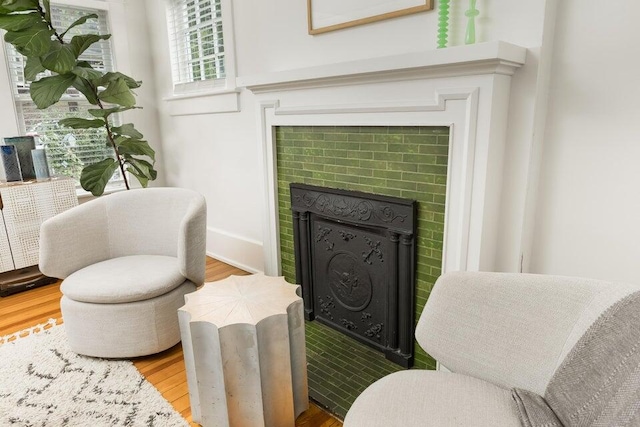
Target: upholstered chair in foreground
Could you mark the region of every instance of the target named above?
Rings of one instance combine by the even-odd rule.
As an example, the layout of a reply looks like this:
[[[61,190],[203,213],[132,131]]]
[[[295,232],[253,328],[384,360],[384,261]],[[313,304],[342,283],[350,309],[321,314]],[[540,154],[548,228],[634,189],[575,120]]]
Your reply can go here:
[[[452,372],[419,370],[402,371],[385,377],[368,387],[356,400],[346,416],[344,427],[406,426],[437,427],[459,426],[470,427],[486,427],[640,426],[640,286],[566,277],[497,273],[448,273],[438,280],[417,325],[416,338],[421,347]]]
[[[64,279],[61,286],[61,309],[70,347],[74,352],[90,356],[110,358],[128,358],[156,353],[171,347],[180,341],[177,309],[184,304],[184,295],[193,291],[204,282],[205,266],[205,238],[206,206],[204,198],[196,192],[177,188],[150,188],[121,192],[101,197],[71,209],[44,222],[41,227],[40,240],[40,269],[45,275]]]

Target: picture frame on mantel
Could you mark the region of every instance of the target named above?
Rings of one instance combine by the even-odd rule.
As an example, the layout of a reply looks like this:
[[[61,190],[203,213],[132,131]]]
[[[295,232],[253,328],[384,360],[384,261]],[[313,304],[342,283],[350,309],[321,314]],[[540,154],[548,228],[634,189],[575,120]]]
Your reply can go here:
[[[433,0],[312,0],[307,0],[308,34],[314,35],[356,26],[393,18],[426,11],[433,10]]]

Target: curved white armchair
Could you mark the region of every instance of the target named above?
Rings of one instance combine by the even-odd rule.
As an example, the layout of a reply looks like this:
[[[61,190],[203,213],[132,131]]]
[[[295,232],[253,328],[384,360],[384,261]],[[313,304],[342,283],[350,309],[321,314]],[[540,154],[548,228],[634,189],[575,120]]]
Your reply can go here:
[[[151,188],[123,192],[101,197],[71,209],[44,222],[40,234],[40,269],[45,275],[63,279],[61,307],[65,327],[71,349],[79,354],[110,358],[128,358],[160,352],[178,343],[180,339],[177,311],[184,303],[184,294],[192,292],[204,282],[205,258],[206,205],[203,196],[190,190],[174,188]]]
[[[445,427],[568,426],[640,426],[640,286],[577,278],[528,274],[459,272],[445,274],[438,279],[416,327],[416,340],[427,352],[451,371],[408,370],[389,375],[371,385],[356,400],[345,417],[344,427],[421,426]]]

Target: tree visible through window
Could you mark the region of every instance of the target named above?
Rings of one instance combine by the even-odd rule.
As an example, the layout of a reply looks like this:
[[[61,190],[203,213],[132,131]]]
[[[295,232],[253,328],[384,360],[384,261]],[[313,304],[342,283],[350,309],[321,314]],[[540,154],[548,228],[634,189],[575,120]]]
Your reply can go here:
[[[169,12],[170,42],[172,51],[174,84],[179,84],[205,80],[221,79],[225,78],[225,53],[224,48],[221,0],[171,0],[171,6]]]
[[[84,118],[93,119],[87,111],[92,106],[77,89],[70,87],[63,96],[60,102],[44,110],[39,110],[30,98],[29,85],[24,76],[25,59],[12,45],[6,44],[7,59],[9,65],[17,111],[22,133],[37,136],[40,144],[45,147],[50,168],[53,174],[70,176],[79,181],[81,171],[84,166],[113,155],[113,151],[107,144],[106,132],[104,128],[92,129],[74,129],[60,127],[57,123],[60,119],[68,117],[83,117],[78,114],[85,112]],[[90,32],[102,34],[109,34],[106,11],[55,5],[51,5],[52,24],[57,28],[64,29],[81,16],[90,13],[95,13],[100,17],[73,28],[64,38],[70,38],[76,35]],[[111,71],[113,63],[110,42],[103,40],[90,47],[80,57],[90,63],[93,68],[102,71]],[[120,180],[119,170],[111,180]]]

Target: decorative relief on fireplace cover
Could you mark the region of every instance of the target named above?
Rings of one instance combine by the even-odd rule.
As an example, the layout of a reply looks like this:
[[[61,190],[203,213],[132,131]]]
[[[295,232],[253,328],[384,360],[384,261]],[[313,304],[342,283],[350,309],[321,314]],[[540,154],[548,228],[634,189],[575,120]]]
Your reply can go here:
[[[302,285],[306,319],[316,319],[384,353],[388,359],[407,367],[412,365],[413,357],[413,333],[414,301],[416,202],[412,200],[291,183],[297,282]]]

